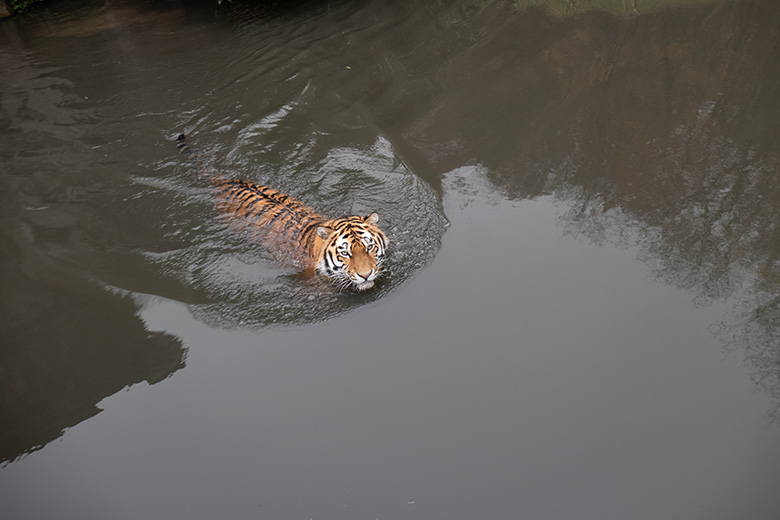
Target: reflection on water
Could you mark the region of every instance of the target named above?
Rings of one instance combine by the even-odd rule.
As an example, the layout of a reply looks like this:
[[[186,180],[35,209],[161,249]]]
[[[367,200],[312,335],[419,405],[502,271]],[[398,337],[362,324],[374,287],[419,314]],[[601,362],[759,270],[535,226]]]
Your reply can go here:
[[[410,280],[435,257],[447,223],[441,207],[442,177],[464,165],[476,165],[508,199],[553,196],[569,205],[565,228],[594,240],[636,243],[660,280],[690,290],[700,302],[724,298],[737,303],[733,320],[718,325],[723,342],[745,355],[755,381],[780,400],[780,259],[778,166],[780,162],[778,4],[772,0],[712,3],[624,18],[597,11],[556,19],[540,8],[514,10],[505,2],[382,2],[316,3],[271,17],[246,3],[219,19],[169,6],[90,2],[71,12],[46,11],[0,27],[0,108],[2,304],[3,328],[0,381],[4,408],[0,460],[9,461],[57,437],[67,427],[95,413],[98,400],[138,381],[157,382],[183,366],[184,350],[177,338],[144,330],[131,299],[116,294],[148,294],[186,303],[197,318],[216,327],[259,327],[319,322],[376,301]],[[389,275],[375,291],[355,297],[301,282],[293,272],[279,268],[264,249],[227,227],[214,212],[212,193],[177,153],[173,140],[180,132],[188,134],[203,156],[221,170],[286,191],[327,215],[378,211],[391,243]]]
[[[211,226],[194,225],[200,233],[192,237],[196,246],[162,253],[147,253],[147,259],[168,277],[183,280],[200,289],[207,302],[191,304],[191,311],[210,325],[254,327],[275,324],[297,324],[322,321],[351,309],[376,300],[401,283],[430,261],[438,248],[445,221],[437,206],[435,192],[398,161],[388,141],[380,138],[368,149],[342,148],[330,149],[321,162],[304,180],[286,179],[274,172],[274,186],[291,193],[309,193],[308,199],[320,201],[307,205],[325,208],[324,213],[332,215],[379,213],[383,229],[391,244],[386,263],[386,273],[373,290],[358,294],[351,292],[342,293],[317,279],[303,279],[294,271],[273,268],[278,263],[272,253],[264,249],[246,233],[237,233],[235,227],[217,217],[212,190],[205,193],[206,205],[200,212],[202,221],[216,223]],[[193,179],[197,179],[197,169],[186,163],[184,168]],[[308,161],[307,151],[297,151],[298,161]],[[178,236],[186,225],[178,225],[172,234]],[[274,124],[284,117],[275,115]],[[354,186],[361,186],[357,194]]]
[[[322,59],[332,28],[316,22],[324,14],[362,25],[364,19],[348,20],[361,5],[333,8],[317,1],[267,21],[262,7],[244,11],[239,25],[213,17],[213,10],[189,12],[152,3],[139,10],[136,3],[71,2],[60,11],[44,9],[0,26],[0,141],[2,200],[2,321],[19,325],[3,329],[0,377],[3,410],[0,461],[10,461],[60,436],[63,430],[95,414],[100,400],[138,381],[157,382],[184,366],[184,350],[177,337],[146,332],[137,315],[139,295],[155,295],[186,303],[197,318],[217,327],[288,325],[321,321],[374,301],[405,282],[434,257],[446,225],[438,195],[400,159],[390,141],[365,118],[365,109],[332,86],[344,80],[325,74],[332,65]],[[388,257],[388,275],[376,290],[355,297],[301,281],[294,272],[281,269],[262,247],[227,227],[217,216],[211,191],[177,153],[173,138],[185,131],[207,158],[223,171],[288,191],[329,216],[377,211],[393,246]],[[373,85],[385,88],[391,79],[386,75]],[[291,20],[296,16],[310,17],[311,25]],[[340,74],[352,74],[347,66],[339,66]]]
[[[25,273],[22,266],[5,264],[2,278],[4,326],[0,332],[0,361],[2,384],[0,395],[0,463],[12,461],[24,454],[39,449],[62,434],[64,430],[100,412],[99,401],[127,386],[144,381],[154,385],[184,366],[185,351],[178,339],[168,334],[149,332],[135,313],[138,309],[132,300],[115,296],[82,280],[69,283],[44,281],[34,274]]]
[[[565,217],[567,230],[598,242],[639,243],[642,258],[662,281],[693,291],[699,302],[729,298],[738,301],[735,321],[719,326],[719,336],[730,347],[743,351],[756,383],[780,400],[780,230],[778,226],[780,202],[780,129],[777,118],[765,115],[780,113],[778,32],[780,11],[774,1],[719,3],[716,7],[685,12],[685,17],[674,11],[622,21],[597,12],[550,23],[544,11],[510,12],[500,3],[481,11],[474,28],[491,32],[446,68],[446,74],[457,86],[406,132],[408,140],[420,149],[435,169],[443,173],[475,159],[489,168],[489,177],[511,200],[552,194],[572,206]]]
[[[177,338],[165,333],[149,333],[136,313],[138,308],[130,299],[105,290],[99,276],[110,262],[113,230],[107,229],[99,215],[112,213],[118,181],[107,172],[101,157],[94,154],[90,127],[99,121],[93,109],[74,90],[74,82],[57,74],[62,67],[42,60],[35,52],[12,46],[0,54],[0,115],[2,170],[0,174],[0,316],[0,346],[0,463],[11,461],[59,437],[64,430],[99,412],[97,405],[103,398],[139,381],[158,382],[184,366],[185,351]]]
[[[664,8],[683,6],[689,6],[708,3],[713,3],[718,0],[585,0],[514,0],[512,4],[525,8],[533,6],[542,6],[550,13],[557,16],[566,16],[591,11],[603,11],[625,16],[634,16],[660,10]]]
[[[73,265],[74,255],[82,246],[73,225],[84,215],[62,211],[62,205],[73,204],[74,194],[54,183],[44,201],[24,192],[13,178],[4,177],[0,184],[1,228],[0,312],[3,325],[0,329],[0,433],[0,463],[8,462],[37,449],[60,436],[64,430],[98,413],[97,402],[125,387],[143,381],[156,383],[184,366],[185,351],[177,338],[165,333],[150,333],[144,326],[131,299],[115,295],[96,284],[81,265]],[[20,193],[27,204],[27,218],[16,197]]]

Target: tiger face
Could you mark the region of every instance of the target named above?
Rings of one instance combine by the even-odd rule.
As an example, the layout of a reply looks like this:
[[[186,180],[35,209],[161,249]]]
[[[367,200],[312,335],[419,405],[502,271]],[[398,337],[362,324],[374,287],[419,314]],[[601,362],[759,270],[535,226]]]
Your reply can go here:
[[[351,287],[359,291],[370,289],[375,285],[375,280],[382,274],[382,266],[388,241],[377,225],[379,217],[375,212],[366,217],[355,216],[327,221],[317,227],[316,233],[323,241],[322,255],[316,267],[318,272],[341,288]]]

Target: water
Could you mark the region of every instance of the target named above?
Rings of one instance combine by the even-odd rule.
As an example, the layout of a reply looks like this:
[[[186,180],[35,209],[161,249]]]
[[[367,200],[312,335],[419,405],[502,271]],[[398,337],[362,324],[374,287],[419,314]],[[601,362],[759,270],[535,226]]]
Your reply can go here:
[[[553,10],[487,2],[304,2],[284,7],[239,2],[214,14],[214,3],[60,1],[0,26],[0,230],[2,326],[0,337],[0,506],[3,518],[599,518],[774,518],[780,509],[780,435],[778,431],[780,331],[779,151],[780,7],[774,1],[619,3],[607,12],[550,2]],[[289,192],[327,215],[377,211],[391,244],[388,275],[374,292],[354,296],[305,279],[218,218],[209,187],[176,151],[174,138],[181,132],[213,167]]]

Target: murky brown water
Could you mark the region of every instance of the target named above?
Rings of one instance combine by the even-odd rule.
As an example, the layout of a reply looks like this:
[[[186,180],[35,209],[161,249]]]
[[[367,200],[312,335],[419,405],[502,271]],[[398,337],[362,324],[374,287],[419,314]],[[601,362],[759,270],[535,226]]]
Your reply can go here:
[[[780,508],[780,229],[780,5],[773,1],[620,2],[613,12],[581,9],[578,2],[550,2],[554,11],[499,2],[305,2],[283,8],[237,2],[215,15],[213,3],[58,1],[27,16],[0,23],[0,259],[0,511],[3,518],[243,518],[360,519],[413,518],[774,519]],[[218,169],[290,192],[326,214],[377,211],[392,244],[388,275],[374,292],[359,295],[339,293],[300,277],[216,216],[211,192],[174,146],[180,132]]]

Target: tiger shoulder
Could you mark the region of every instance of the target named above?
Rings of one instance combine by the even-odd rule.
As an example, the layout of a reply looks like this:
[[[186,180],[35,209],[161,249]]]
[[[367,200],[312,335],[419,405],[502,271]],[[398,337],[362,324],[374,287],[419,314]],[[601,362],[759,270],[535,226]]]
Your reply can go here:
[[[267,186],[240,179],[227,178],[212,171],[202,171],[210,179],[216,190],[216,203],[219,213],[239,221],[241,225],[258,231],[262,242],[279,257],[288,258],[291,251],[294,258],[294,263],[306,269],[313,269],[321,276],[341,289],[351,288],[358,291],[370,290],[383,274],[388,239],[378,226],[379,215],[373,212],[366,216],[356,215],[331,219],[320,214],[291,196]],[[179,152],[203,168],[203,163],[186,142],[184,134],[177,138]]]

